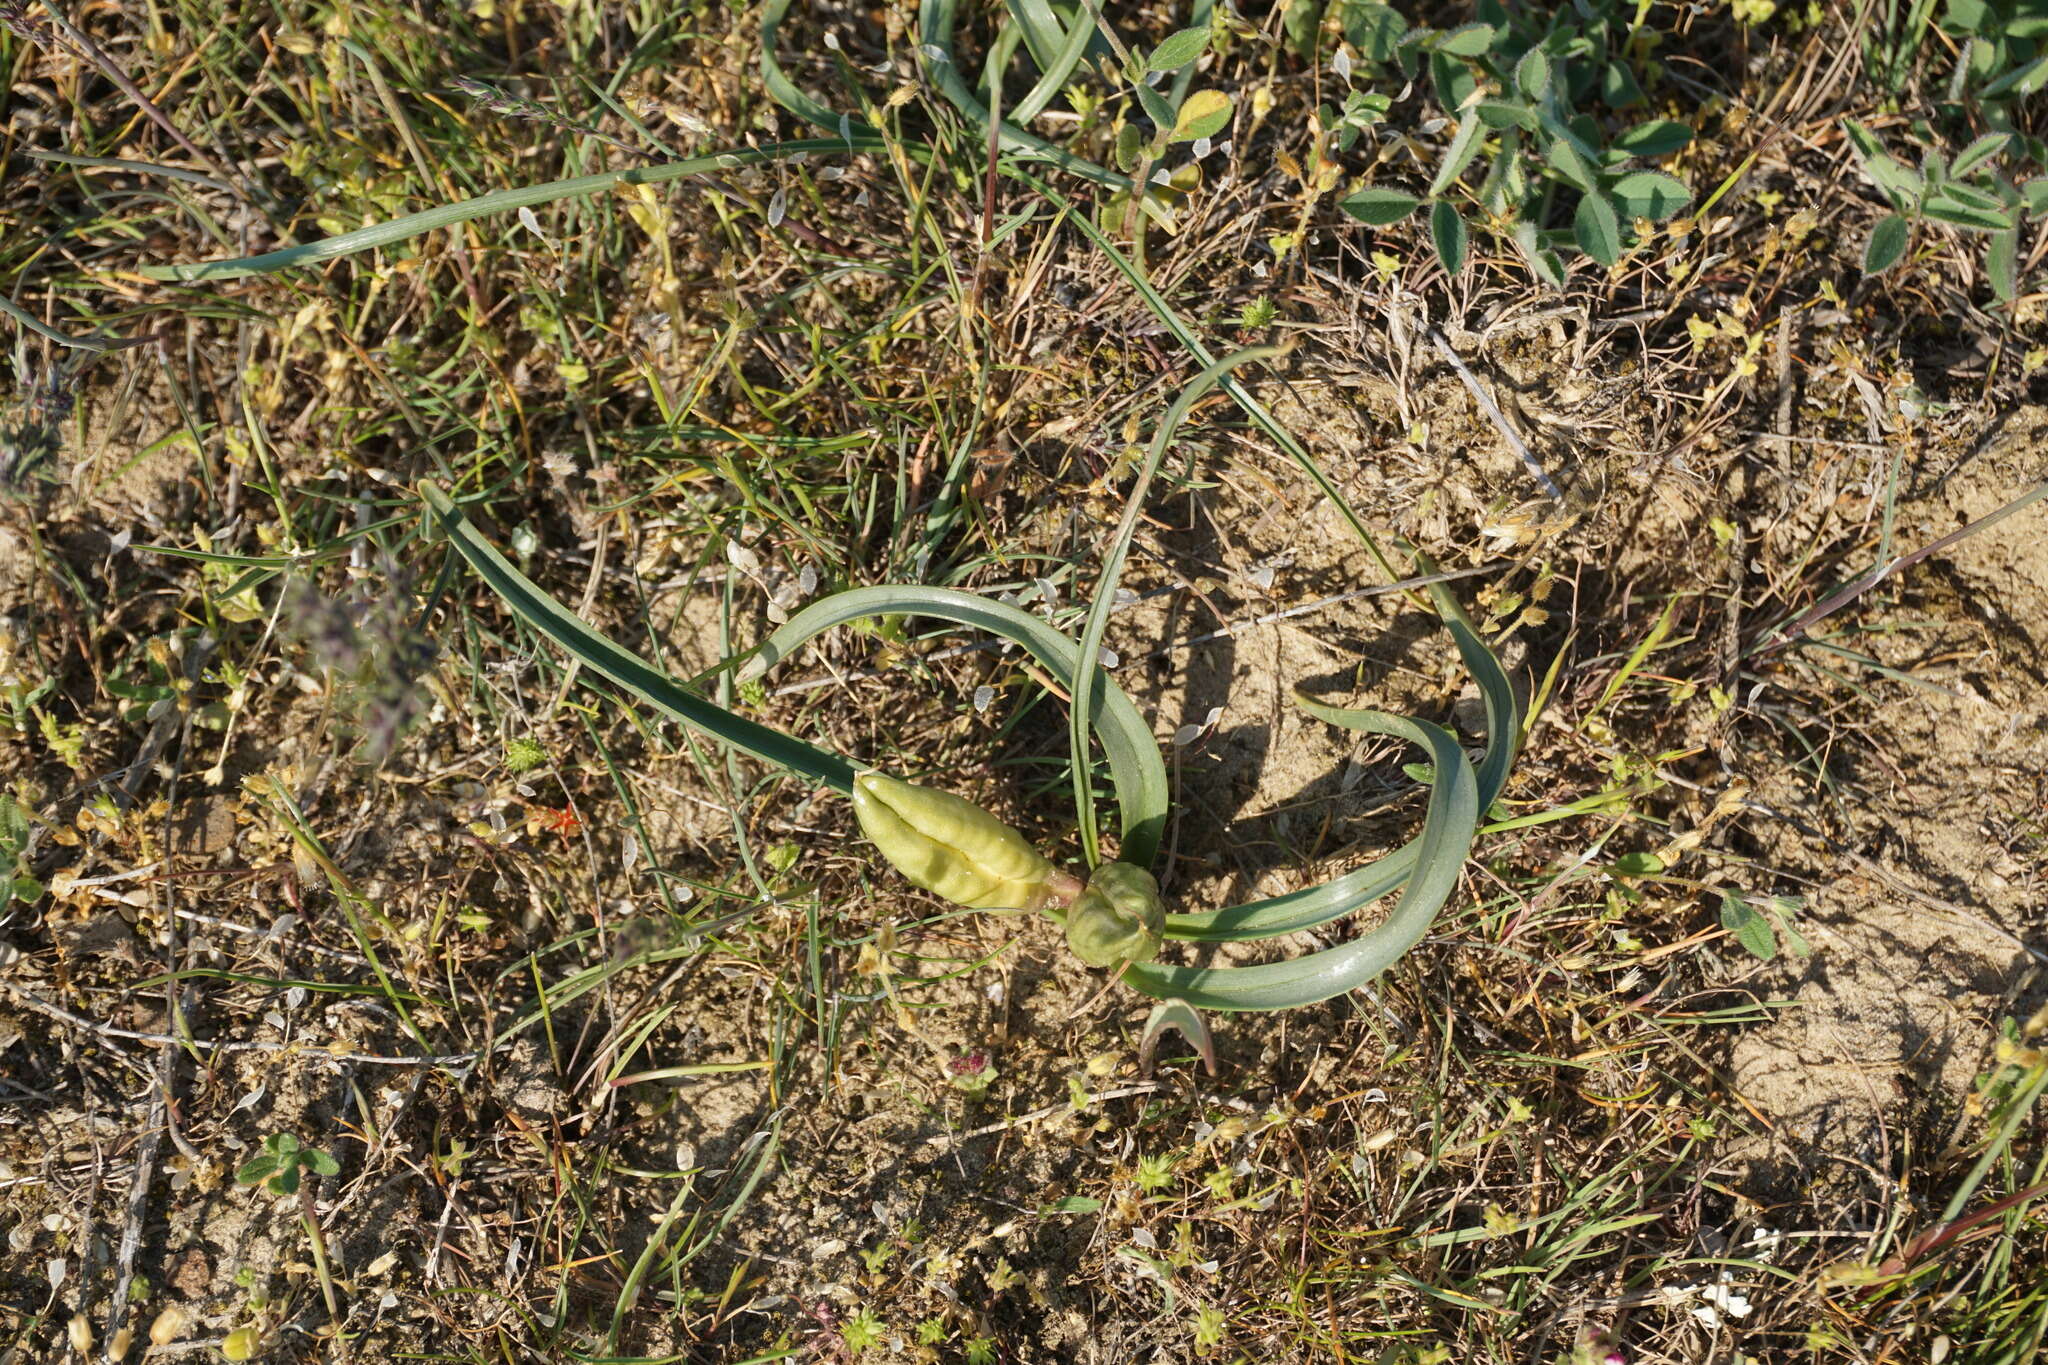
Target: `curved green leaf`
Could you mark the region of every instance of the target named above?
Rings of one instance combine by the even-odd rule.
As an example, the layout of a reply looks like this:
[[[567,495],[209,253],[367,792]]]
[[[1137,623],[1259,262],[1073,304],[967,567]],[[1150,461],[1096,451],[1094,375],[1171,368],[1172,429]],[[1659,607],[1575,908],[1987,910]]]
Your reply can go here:
[[[1385,923],[1344,945],[1260,966],[1207,968],[1136,964],[1126,970],[1122,980],[1147,995],[1183,1001],[1194,1007],[1228,1011],[1277,1010],[1315,1003],[1353,990],[1379,975],[1419,942],[1458,883],[1480,814],[1476,778],[1455,738],[1439,726],[1383,713],[1335,708],[1298,695],[1298,703],[1330,723],[1411,740],[1429,750],[1435,774],[1428,814],[1416,845],[1416,868]]]
[[[1169,445],[1192,407],[1224,377],[1242,365],[1276,356],[1281,348],[1263,347],[1241,350],[1209,364],[1185,388],[1163,416],[1133,486],[1122,517],[1106,548],[1078,651],[1088,685],[1074,688],[1071,710],[1070,749],[1079,822],[1089,867],[1100,862],[1093,812],[1090,736],[1093,729],[1097,697],[1112,681],[1099,662],[1101,646],[1119,579],[1152,481]]]
[[[431,518],[453,547],[522,620],[585,666],[667,714],[753,756],[850,795],[856,770],[848,760],[731,712],[691,692],[667,674],[603,635],[520,573],[469,521],[441,486],[423,481],[418,490]]]
[[[886,586],[847,590],[806,606],[763,641],[739,670],[741,680],[757,677],[813,637],[834,626],[877,616],[905,614],[933,617],[983,629],[1025,647],[1072,696],[1077,691],[1079,649],[1074,642],[1047,623],[1011,605],[957,590],[926,586]],[[1121,860],[1145,867],[1150,865],[1164,831],[1170,788],[1157,742],[1137,708],[1115,680],[1099,673],[1101,710],[1093,718],[1094,730],[1102,742],[1118,797],[1122,833]]]
[[[879,137],[878,132],[862,120],[834,112],[799,89],[781,67],[777,54],[778,31],[792,0],[769,0],[764,9],[760,24],[760,53],[758,62],[764,85],[773,99],[790,112],[829,132],[860,137]]]
[[[1197,1050],[1209,1075],[1216,1076],[1218,1068],[1213,1037],[1206,1022],[1195,1008],[1186,1001],[1169,998],[1152,1011],[1142,1032],[1139,1045],[1139,1066],[1141,1077],[1150,1077],[1155,1049],[1168,1028],[1179,1031]]]
[[[1415,868],[1420,842],[1418,837],[1380,859],[1322,885],[1264,900],[1214,911],[1168,916],[1166,938],[1210,942],[1255,940],[1313,928],[1340,919],[1401,888]],[[1504,788],[1521,734],[1521,715],[1510,678],[1446,583],[1432,583],[1426,587],[1465,664],[1480,688],[1486,717],[1487,750],[1475,773],[1479,810],[1489,810]],[[1433,574],[1437,567],[1419,551],[1414,555],[1422,573]]]

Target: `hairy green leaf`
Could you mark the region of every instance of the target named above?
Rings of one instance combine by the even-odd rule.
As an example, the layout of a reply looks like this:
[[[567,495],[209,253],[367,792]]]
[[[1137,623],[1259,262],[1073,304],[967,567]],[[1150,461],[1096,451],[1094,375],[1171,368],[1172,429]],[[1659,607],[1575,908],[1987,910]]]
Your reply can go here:
[[[1399,190],[1368,186],[1357,191],[1339,202],[1338,207],[1347,214],[1369,225],[1378,227],[1391,225],[1409,216],[1422,202],[1419,197]]]
[[[1908,235],[1907,219],[1898,214],[1890,214],[1879,220],[1873,229],[1864,249],[1862,267],[1866,274],[1875,275],[1889,270],[1901,260],[1906,250]]]
[[[1191,141],[1214,136],[1228,126],[1233,112],[1230,96],[1218,90],[1205,89],[1193,93],[1183,102],[1177,114],[1171,135],[1173,141]]]
[[[1574,216],[1574,235],[1581,251],[1603,266],[1612,266],[1619,261],[1623,248],[1620,219],[1612,202],[1599,191],[1583,194]]]
[[[1207,48],[1211,37],[1211,28],[1207,25],[1182,29],[1161,41],[1145,60],[1146,68],[1151,71],[1172,72],[1198,59]]]
[[[1448,201],[1438,199],[1432,207],[1430,222],[1431,236],[1436,254],[1447,273],[1455,275],[1461,270],[1466,258],[1468,230],[1462,217]]]
[[[1629,128],[1614,138],[1610,144],[1634,156],[1653,157],[1671,154],[1687,146],[1693,137],[1692,129],[1685,124],[1674,120],[1652,120]]]
[[[1741,897],[1731,892],[1723,892],[1719,921],[1751,955],[1765,962],[1773,960],[1778,952],[1777,938],[1770,920],[1751,906]]]
[[[1633,172],[1619,177],[1607,188],[1621,212],[1631,219],[1644,218],[1654,222],[1665,222],[1684,209],[1691,200],[1690,192],[1682,182],[1667,174],[1648,170]]]
[[[1495,28],[1487,24],[1474,22],[1466,24],[1441,35],[1435,45],[1437,51],[1461,57],[1479,57],[1490,50],[1497,36]]]

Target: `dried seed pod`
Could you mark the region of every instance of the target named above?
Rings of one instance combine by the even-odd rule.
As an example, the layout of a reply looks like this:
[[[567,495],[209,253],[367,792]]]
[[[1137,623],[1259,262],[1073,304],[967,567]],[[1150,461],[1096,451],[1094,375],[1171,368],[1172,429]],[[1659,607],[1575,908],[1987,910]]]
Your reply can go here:
[[[891,864],[914,884],[946,899],[974,908],[1037,908],[1048,899],[1055,868],[1016,831],[972,803],[951,794],[910,784],[879,773],[865,773],[855,779],[853,798],[860,827]]]
[[[172,1344],[183,1336],[188,1324],[185,1312],[177,1304],[166,1307],[157,1314],[149,1329],[149,1341],[154,1346],[160,1347]]]
[[[70,1319],[67,1330],[68,1339],[73,1350],[82,1359],[88,1356],[94,1340],[94,1336],[90,1322],[86,1315],[81,1312]]]
[[[1166,910],[1155,878],[1146,870],[1129,863],[1111,862],[1099,866],[1090,878],[1086,889],[1067,912],[1066,932],[1070,951],[1090,966],[1104,968],[1132,962],[1148,962],[1157,956],[1163,937]]]

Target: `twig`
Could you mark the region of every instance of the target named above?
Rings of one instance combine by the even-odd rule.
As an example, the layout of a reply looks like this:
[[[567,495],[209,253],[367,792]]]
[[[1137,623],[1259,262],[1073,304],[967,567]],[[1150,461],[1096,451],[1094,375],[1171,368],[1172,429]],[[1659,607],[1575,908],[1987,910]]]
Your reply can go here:
[[[164,1033],[128,1030],[95,1021],[38,998],[11,982],[0,980],[0,984],[28,1007],[51,1018],[82,1028],[102,1037],[206,1049],[221,1053],[250,1052],[291,1053],[349,1063],[398,1067],[428,1065],[453,1068],[473,1063],[480,1053],[410,1056],[388,1056],[336,1051],[303,1042],[228,1041],[186,1038]]]
[[[1430,339],[1437,350],[1452,367],[1487,416],[1545,494],[1555,501],[1563,502],[1563,495],[1490,396],[1437,328],[1432,327],[1429,332]]]
[[[1998,509],[1916,550],[1877,567],[1819,602],[1785,626],[1774,629],[1745,653],[1744,658],[1766,656],[1795,642],[1816,624],[1899,572],[2001,521],[2048,495],[2048,480],[2043,480],[2025,493]]]
[[[152,1182],[155,1162],[168,1119],[165,1090],[160,1090],[153,1104],[138,1146],[134,1175],[129,1193],[123,1232],[116,1256],[117,1275],[108,1318],[107,1337],[110,1342],[118,1338],[127,1313],[135,1259],[140,1245],[145,1209]]]

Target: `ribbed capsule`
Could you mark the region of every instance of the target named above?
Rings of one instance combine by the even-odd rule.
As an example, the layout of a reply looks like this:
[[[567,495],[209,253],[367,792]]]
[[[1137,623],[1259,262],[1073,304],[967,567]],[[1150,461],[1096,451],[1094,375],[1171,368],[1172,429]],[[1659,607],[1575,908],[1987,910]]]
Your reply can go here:
[[[1045,901],[1053,865],[1014,830],[974,804],[949,793],[921,787],[878,773],[865,773],[855,779],[853,800],[860,827],[894,868],[919,887],[969,908],[1036,908]]]
[[[1157,956],[1163,938],[1165,907],[1155,878],[1149,871],[1128,863],[1109,861],[1096,869],[1083,892],[1067,912],[1066,932],[1070,950],[1089,966],[1103,968],[1134,962],[1149,962]]]

